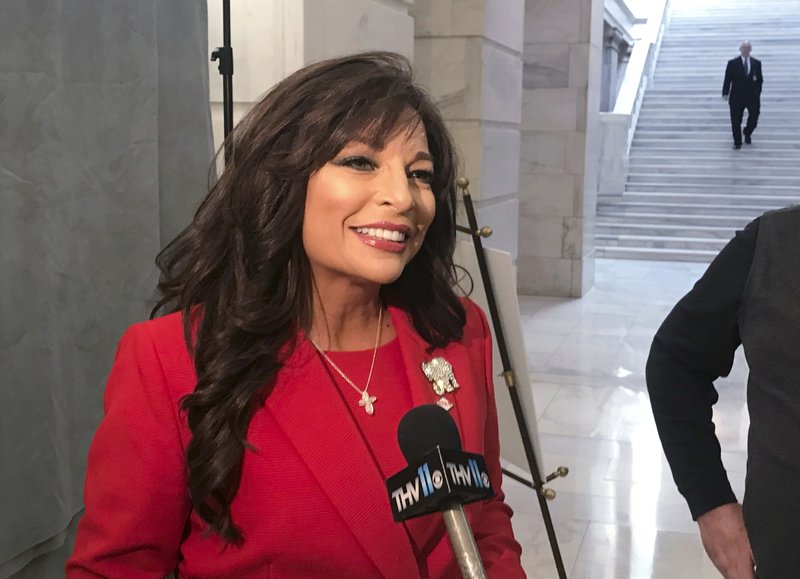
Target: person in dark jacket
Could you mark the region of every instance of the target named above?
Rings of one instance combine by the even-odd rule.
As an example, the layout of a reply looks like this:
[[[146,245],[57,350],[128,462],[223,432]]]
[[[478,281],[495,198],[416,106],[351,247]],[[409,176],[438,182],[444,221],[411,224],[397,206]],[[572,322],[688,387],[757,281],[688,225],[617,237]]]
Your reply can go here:
[[[800,576],[800,554],[798,532],[800,525],[800,301],[800,206],[764,214],[735,235],[688,294],[680,300],[660,327],[653,341],[646,369],[647,383],[658,432],[674,478],[698,525],[706,551],[726,579],[752,578],[767,579],[788,579]],[[730,373],[738,346],[742,344],[749,368],[747,402],[750,420],[745,492],[742,507],[737,502],[721,460],[721,454],[711,410],[719,398],[713,381]]]
[[[734,143],[734,149],[742,149],[742,132],[741,125],[745,108],[748,112],[748,120],[744,130],[745,144],[752,144],[752,134],[756,128],[760,111],[760,99],[763,83],[763,78],[761,61],[750,56],[752,45],[748,40],[740,45],[740,56],[731,60],[727,64],[722,92],[723,98],[727,99],[729,105]]]

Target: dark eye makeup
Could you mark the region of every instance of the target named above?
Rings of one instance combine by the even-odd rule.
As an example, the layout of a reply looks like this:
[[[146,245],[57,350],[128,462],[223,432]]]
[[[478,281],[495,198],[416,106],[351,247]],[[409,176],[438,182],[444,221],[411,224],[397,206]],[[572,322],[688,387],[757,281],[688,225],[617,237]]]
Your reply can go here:
[[[354,168],[360,170],[368,170],[373,169],[377,166],[373,161],[363,156],[350,156],[336,162],[337,165]]]
[[[355,169],[359,171],[369,171],[377,168],[377,164],[369,158],[362,156],[350,156],[334,162],[336,165]],[[431,185],[434,179],[434,174],[432,171],[419,169],[408,172],[408,177],[419,181],[427,185]]]

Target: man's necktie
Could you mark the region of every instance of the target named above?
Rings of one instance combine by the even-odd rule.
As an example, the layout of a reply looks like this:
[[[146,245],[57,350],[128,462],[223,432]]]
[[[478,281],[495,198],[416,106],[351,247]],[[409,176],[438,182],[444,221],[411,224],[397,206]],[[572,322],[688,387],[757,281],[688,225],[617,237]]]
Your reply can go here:
[[[746,76],[749,76],[749,58],[746,57],[745,60],[745,68]]]

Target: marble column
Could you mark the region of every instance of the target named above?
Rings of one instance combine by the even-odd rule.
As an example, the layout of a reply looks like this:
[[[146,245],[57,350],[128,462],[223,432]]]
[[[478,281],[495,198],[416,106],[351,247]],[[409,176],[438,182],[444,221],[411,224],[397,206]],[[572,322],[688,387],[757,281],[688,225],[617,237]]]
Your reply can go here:
[[[524,0],[417,0],[412,10],[415,23],[415,67],[418,80],[430,92],[445,116],[458,146],[461,158],[461,174],[469,178],[479,224],[493,227],[494,235],[485,241],[486,245],[507,251],[516,257],[518,240],[520,132],[522,94],[522,56]]]
[[[525,0],[525,21],[521,165],[520,170],[520,209],[518,275],[518,289],[521,294],[581,297],[592,287],[594,276],[594,223],[596,211],[598,164],[598,133],[602,60],[603,0]]]
[[[414,23],[408,12],[415,0],[261,0],[236,0],[231,7],[232,44],[234,52],[234,122],[238,121],[267,90],[294,71],[309,63],[331,57],[368,50],[390,50],[412,57],[414,46]],[[210,63],[210,95],[216,147],[220,146],[223,134],[221,78],[214,63]],[[208,0],[209,47],[222,45],[222,10],[220,0]]]
[[[613,110],[616,99],[621,59],[620,49],[624,43],[624,39],[621,33],[618,29],[611,27],[604,32],[603,56],[602,73],[603,73],[602,84],[601,106],[600,110],[604,112],[609,112]]]
[[[615,92],[614,107],[616,106],[616,96],[618,96],[625,76],[632,52],[632,45],[625,40],[623,40],[619,47],[619,55],[617,79],[616,85],[614,89]]]

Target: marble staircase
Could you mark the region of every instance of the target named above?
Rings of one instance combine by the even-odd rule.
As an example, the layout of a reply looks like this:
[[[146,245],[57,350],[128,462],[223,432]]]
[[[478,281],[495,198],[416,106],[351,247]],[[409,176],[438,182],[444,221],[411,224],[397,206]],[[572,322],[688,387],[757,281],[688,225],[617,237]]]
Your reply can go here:
[[[738,230],[763,212],[800,203],[800,65],[800,0],[760,0],[755,10],[753,0],[673,0],[672,18],[662,44],[652,84],[647,89],[630,154],[630,171],[625,191],[619,195],[603,194],[598,198],[596,233],[597,257],[691,261],[710,261]],[[762,60],[765,80],[759,123],[751,145],[733,151],[728,106],[720,95],[726,61],[736,56],[740,42],[747,39],[753,43],[752,56]]]

